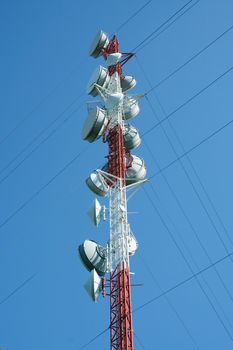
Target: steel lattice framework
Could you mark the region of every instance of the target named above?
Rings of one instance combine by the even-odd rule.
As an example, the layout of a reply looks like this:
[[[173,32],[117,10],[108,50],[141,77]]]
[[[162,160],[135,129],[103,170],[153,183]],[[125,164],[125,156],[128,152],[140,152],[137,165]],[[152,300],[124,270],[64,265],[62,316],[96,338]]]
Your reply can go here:
[[[126,160],[126,153],[123,140],[123,134],[124,124],[122,116],[122,103],[116,109],[111,112],[111,122],[109,126],[108,144],[109,148],[108,159],[108,173],[114,176],[115,180],[112,185],[110,191],[110,201],[109,205],[110,211],[110,232],[109,251],[110,273],[110,345],[111,349],[122,350],[134,350],[133,339],[132,314],[130,283],[130,270],[128,249],[129,229],[127,214],[126,187],[125,184]],[[109,67],[109,73],[111,76],[111,80],[109,88],[109,93],[122,93],[120,82],[122,74],[121,62],[113,66]],[[119,44],[115,35],[104,52],[108,54],[119,52]]]
[[[137,94],[127,95],[126,91],[135,86],[136,80],[131,76],[123,76],[122,67],[134,54],[120,52],[118,38],[114,35],[110,41],[105,32],[100,31],[95,38],[90,50],[90,55],[96,58],[103,55],[106,61],[106,67],[98,66],[88,84],[87,92],[94,97],[98,95],[102,97],[103,103],[98,102],[90,107],[89,113],[83,128],[82,135],[83,139],[92,142],[102,137],[104,143],[108,142],[108,162],[103,167],[92,172],[86,182],[89,188],[98,196],[109,196],[109,214],[110,236],[106,247],[102,247],[93,240],[86,240],[79,248],[79,255],[84,265],[91,274],[90,278],[84,286],[94,302],[102,291],[103,296],[108,295],[110,300],[110,350],[134,350],[130,274],[130,256],[134,254],[137,248],[137,241],[131,231],[128,219],[126,188],[143,183],[146,172],[143,159],[131,154],[130,150],[137,147],[141,141],[139,134],[136,128],[124,121],[135,116],[139,113],[138,100],[142,95]],[[106,208],[95,199],[93,206],[89,210],[89,216],[97,227],[101,219],[106,219],[105,212]],[[106,272],[110,273],[107,280],[104,276]],[[108,286],[108,292],[105,291]]]

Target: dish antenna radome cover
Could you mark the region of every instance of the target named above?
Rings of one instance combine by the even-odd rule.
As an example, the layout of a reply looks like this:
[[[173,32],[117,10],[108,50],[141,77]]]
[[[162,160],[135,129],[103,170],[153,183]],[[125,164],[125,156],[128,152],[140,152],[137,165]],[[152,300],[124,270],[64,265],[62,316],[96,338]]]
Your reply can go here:
[[[130,256],[133,256],[138,248],[138,243],[134,235],[131,233],[128,239],[128,251]]]
[[[91,76],[87,85],[87,93],[92,96],[95,97],[98,95],[98,90],[96,87],[96,85],[98,85],[103,88],[107,88],[108,85],[110,81],[110,76],[109,76],[107,68],[106,68],[102,66],[98,66],[94,71]]]
[[[85,267],[88,271],[92,271],[94,268],[100,276],[104,276],[107,270],[107,259],[106,248],[103,247],[96,242],[92,240],[85,240],[78,248],[78,253],[81,261]]]
[[[103,197],[107,195],[109,190],[109,186],[102,175],[96,170],[97,171],[92,172],[86,180],[86,183],[90,190],[94,192],[96,194]]]
[[[136,83],[136,79],[132,76],[124,76],[124,77],[121,81],[121,87],[123,92],[124,92],[135,87]]]
[[[93,40],[93,41],[89,50],[89,55],[95,58],[100,57],[98,56],[102,55],[102,48],[106,48],[107,47],[109,43],[109,39],[107,33],[106,33],[102,30],[98,32]]]
[[[101,137],[105,131],[107,127],[108,123],[108,119],[106,111],[98,106],[95,106],[95,107],[89,110],[88,116],[85,121],[82,131],[82,139],[85,140],[89,141],[91,143],[95,141]]]
[[[144,162],[145,161],[141,158],[131,154],[131,156],[130,157],[126,157],[127,168],[126,171],[126,185],[129,185],[145,179],[146,173],[146,168]]]
[[[91,272],[91,276],[90,277],[84,285],[84,287],[87,292],[93,301],[96,302],[101,292],[102,286],[102,282],[100,277],[94,268]]]
[[[123,134],[125,148],[128,150],[131,150],[137,147],[141,144],[141,139],[138,131],[133,125],[127,124],[126,123]]]

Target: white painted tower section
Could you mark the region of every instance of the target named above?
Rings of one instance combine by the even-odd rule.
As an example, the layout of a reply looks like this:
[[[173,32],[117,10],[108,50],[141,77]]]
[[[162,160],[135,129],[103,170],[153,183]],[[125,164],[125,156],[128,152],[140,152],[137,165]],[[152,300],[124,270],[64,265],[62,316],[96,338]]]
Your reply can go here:
[[[124,262],[126,267],[129,267],[128,241],[129,235],[129,228],[127,211],[126,188],[122,179],[117,179],[117,180],[110,189],[109,198],[109,202],[110,236],[108,254],[109,252],[109,270],[113,271],[119,263]],[[121,125],[123,131],[124,130],[123,111],[122,101],[117,107],[109,111],[109,116],[111,120],[109,128],[113,128],[117,124]],[[112,75],[108,90],[110,94],[122,93],[120,78],[117,72]]]

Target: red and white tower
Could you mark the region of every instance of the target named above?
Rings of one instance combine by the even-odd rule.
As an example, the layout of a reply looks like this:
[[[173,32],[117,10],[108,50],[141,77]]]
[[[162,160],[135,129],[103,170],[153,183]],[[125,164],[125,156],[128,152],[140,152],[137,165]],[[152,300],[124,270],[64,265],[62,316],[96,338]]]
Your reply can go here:
[[[102,136],[104,142],[108,142],[108,161],[102,169],[98,169],[90,175],[86,182],[90,189],[95,193],[102,196],[109,196],[109,209],[110,237],[105,248],[92,241],[86,241],[79,248],[79,253],[82,261],[89,271],[92,271],[92,277],[85,287],[95,301],[101,289],[104,295],[110,295],[110,350],[134,350],[133,335],[130,272],[130,258],[137,248],[137,242],[131,231],[128,221],[126,192],[128,188],[137,186],[145,181],[146,170],[142,159],[131,154],[131,150],[140,144],[140,139],[137,129],[128,123],[128,120],[139,113],[138,100],[143,95],[128,95],[126,91],[135,86],[136,82],[132,76],[122,76],[122,66],[133,54],[120,52],[118,40],[115,34],[110,41],[107,34],[101,31],[96,36],[89,52],[93,57],[104,56],[107,68],[100,66],[94,73],[88,85],[88,93],[94,96],[100,96],[103,101],[99,104],[89,104],[89,114],[84,126],[82,135],[83,139],[93,142]],[[101,206],[96,199],[89,213],[94,223],[98,225],[100,218],[106,218],[106,208]],[[105,273],[109,273],[109,278],[104,278]],[[105,290],[107,285],[109,289],[109,294]]]

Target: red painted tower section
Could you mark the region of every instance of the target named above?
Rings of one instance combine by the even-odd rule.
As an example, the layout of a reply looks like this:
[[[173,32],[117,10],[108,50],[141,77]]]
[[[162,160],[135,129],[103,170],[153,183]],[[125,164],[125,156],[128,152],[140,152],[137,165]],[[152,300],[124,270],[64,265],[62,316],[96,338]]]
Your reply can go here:
[[[132,317],[132,309],[130,287],[130,273],[129,269],[125,268],[124,263],[121,263],[110,276],[110,349],[123,350],[134,350],[133,340]]]
[[[110,350],[134,350],[133,338],[132,315],[131,293],[130,286],[130,270],[122,260],[110,275]],[[108,153],[108,172],[115,176],[122,179],[122,184],[125,185],[126,159],[126,155],[123,138],[123,133],[121,125],[117,124],[113,128],[109,130],[108,139],[109,152]],[[119,52],[119,45],[116,36],[114,36],[107,47],[104,51],[105,58],[106,56],[111,53]],[[116,65],[108,67],[110,76],[116,72],[122,77],[122,63],[118,62]]]

